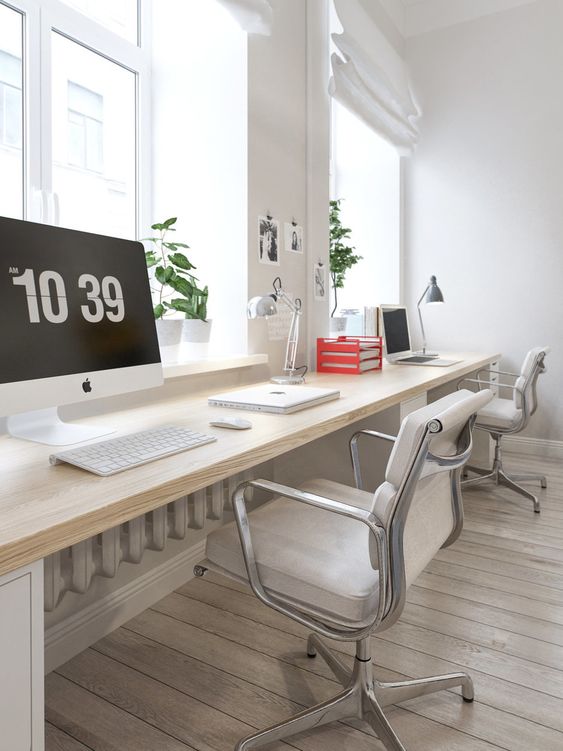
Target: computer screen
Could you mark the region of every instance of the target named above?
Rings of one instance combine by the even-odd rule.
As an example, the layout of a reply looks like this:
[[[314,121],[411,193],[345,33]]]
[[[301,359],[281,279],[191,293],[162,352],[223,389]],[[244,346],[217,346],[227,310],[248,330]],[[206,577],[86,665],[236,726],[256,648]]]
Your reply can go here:
[[[382,308],[382,315],[385,341],[387,354],[393,354],[410,351],[411,347],[409,334],[406,307],[397,307],[395,308]]]
[[[143,246],[137,242],[0,217],[0,319],[2,323],[0,342],[0,415],[6,415],[149,387],[162,381],[160,357]]]

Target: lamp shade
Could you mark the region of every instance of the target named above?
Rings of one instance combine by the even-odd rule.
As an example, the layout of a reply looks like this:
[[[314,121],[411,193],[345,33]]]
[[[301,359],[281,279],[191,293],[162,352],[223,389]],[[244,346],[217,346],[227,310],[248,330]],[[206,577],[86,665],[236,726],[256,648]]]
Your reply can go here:
[[[444,301],[443,295],[441,290],[438,286],[436,276],[432,275],[430,279],[430,282],[425,294],[424,299],[425,304],[433,303],[443,303]]]
[[[247,314],[250,319],[260,318],[272,316],[277,313],[277,307],[275,297],[272,295],[268,295],[264,296],[257,296],[250,299],[247,308]]]

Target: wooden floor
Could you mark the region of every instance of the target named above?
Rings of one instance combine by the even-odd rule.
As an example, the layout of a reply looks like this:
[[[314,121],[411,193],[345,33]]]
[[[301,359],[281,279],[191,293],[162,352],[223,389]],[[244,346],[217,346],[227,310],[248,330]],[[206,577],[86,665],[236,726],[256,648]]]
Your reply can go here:
[[[465,493],[466,521],[462,537],[452,548],[442,551],[412,587],[403,616],[396,625],[372,642],[378,677],[393,680],[467,669],[475,680],[476,702],[466,705],[453,690],[420,698],[389,709],[387,715],[409,751],[485,751],[499,748],[514,751],[563,751],[563,472],[558,461],[512,456],[507,465],[520,471],[542,471],[548,475],[549,489],[541,492],[542,515],[533,514],[530,502],[507,491],[492,488]],[[309,660],[304,653],[305,629],[262,605],[243,588],[212,575],[202,580],[194,580],[46,677],[47,751],[212,751],[231,751],[239,737],[283,719],[339,690],[321,659]],[[366,726],[335,724],[268,748],[292,747],[306,751],[380,751],[383,747]],[[337,646],[350,659],[351,648]]]

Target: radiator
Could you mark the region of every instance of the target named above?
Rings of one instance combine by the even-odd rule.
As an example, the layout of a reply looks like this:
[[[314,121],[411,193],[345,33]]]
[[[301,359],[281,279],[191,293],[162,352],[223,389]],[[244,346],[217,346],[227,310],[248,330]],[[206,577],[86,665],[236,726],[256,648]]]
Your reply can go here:
[[[60,604],[67,591],[82,594],[87,592],[96,576],[108,578],[115,577],[122,563],[139,564],[146,550],[163,551],[169,539],[184,540],[191,529],[200,530],[205,528],[207,520],[221,520],[225,509],[231,507],[230,500],[235,489],[240,483],[253,478],[253,470],[248,470],[189,495],[184,496],[162,507],[49,556],[44,560],[44,609],[50,613]]]

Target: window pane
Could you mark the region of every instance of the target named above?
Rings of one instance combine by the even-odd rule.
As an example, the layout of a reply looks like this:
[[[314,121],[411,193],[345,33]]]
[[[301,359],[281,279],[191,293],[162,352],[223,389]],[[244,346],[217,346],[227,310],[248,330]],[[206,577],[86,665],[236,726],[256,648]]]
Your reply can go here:
[[[23,18],[21,14],[0,3],[0,215],[18,218],[23,218],[23,158],[22,143],[23,121],[23,100],[22,95],[23,83],[22,58]]]
[[[103,97],[99,94],[83,87],[74,82],[69,81],[68,86],[68,101],[69,109],[99,120],[103,120]]]
[[[53,170],[53,190],[59,197],[61,226],[134,239],[136,227],[136,84],[135,74],[57,33],[53,33],[52,44]]]
[[[138,37],[137,31],[138,25],[138,13],[137,0],[63,0],[63,2],[77,10],[133,43],[137,45]]]

